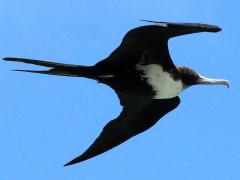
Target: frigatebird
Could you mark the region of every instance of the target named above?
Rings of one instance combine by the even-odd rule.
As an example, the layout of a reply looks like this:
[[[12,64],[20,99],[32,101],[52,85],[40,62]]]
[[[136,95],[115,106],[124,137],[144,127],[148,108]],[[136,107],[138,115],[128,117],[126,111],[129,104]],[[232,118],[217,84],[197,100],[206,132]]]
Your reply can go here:
[[[181,66],[176,66],[171,59],[168,48],[168,40],[173,37],[188,34],[202,32],[218,32],[221,30],[218,26],[196,23],[175,23],[148,21],[153,24],[135,28],[129,31],[124,37],[119,47],[115,50],[106,58],[92,66],[88,66],[74,65],[37,60],[7,57],[3,60],[10,61],[14,61],[26,63],[48,67],[50,69],[41,71],[31,70],[16,70],[16,71],[65,76],[82,77],[92,79],[109,86],[115,91],[119,98],[122,107],[122,111],[118,117],[110,121],[103,129],[99,136],[87,150],[82,154],[66,164],[66,166],[81,162],[105,152],[115,147],[136,135],[150,128],[161,118],[166,114],[176,108],[180,102],[179,93],[185,89],[193,85],[206,84],[216,84],[229,86],[229,81],[222,79],[211,79],[200,75],[193,70],[189,68]]]

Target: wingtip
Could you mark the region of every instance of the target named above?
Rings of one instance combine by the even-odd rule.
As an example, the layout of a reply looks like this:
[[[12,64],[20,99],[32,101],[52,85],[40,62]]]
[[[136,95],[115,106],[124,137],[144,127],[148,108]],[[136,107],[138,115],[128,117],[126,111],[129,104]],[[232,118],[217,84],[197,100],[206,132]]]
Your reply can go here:
[[[71,162],[64,164],[64,168],[65,167],[73,164],[69,163]]]
[[[167,22],[154,21],[150,20],[140,19],[139,20],[144,22],[153,23],[157,25],[166,27],[174,25],[175,26],[192,26],[192,27],[196,26],[200,27],[204,29],[208,32],[218,32],[222,30],[223,29],[219,27],[219,26],[207,24],[199,23],[183,23]]]
[[[65,164],[64,163],[64,167],[69,166],[80,162],[82,162],[77,160],[77,159],[78,158],[74,159],[69,162]]]
[[[67,166],[79,163],[91,158],[93,158],[85,155],[85,154],[83,154],[73,159],[64,165],[65,166]]]
[[[222,28],[221,28],[217,26],[216,28],[216,32],[222,31]]]
[[[214,32],[219,32],[223,29],[218,26],[212,25],[211,25],[209,29],[209,31]]]

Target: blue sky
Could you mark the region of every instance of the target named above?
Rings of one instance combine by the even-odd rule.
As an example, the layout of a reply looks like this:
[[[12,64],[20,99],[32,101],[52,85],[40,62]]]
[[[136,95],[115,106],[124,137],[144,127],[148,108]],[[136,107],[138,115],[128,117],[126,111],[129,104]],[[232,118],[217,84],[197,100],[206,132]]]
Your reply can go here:
[[[107,122],[117,116],[121,109],[116,96],[112,90],[106,86],[87,79],[51,76],[12,72],[11,69],[22,69],[39,68],[24,64],[0,62],[0,106],[1,110],[0,121],[0,180],[33,180],[67,179],[76,180],[123,179],[154,180],[158,179],[171,180],[200,180],[204,179],[221,180],[240,180],[240,122],[239,118],[240,94],[239,75],[240,71],[239,34],[240,21],[239,10],[240,3],[236,0],[228,1],[206,0],[196,1],[184,0],[180,1],[176,0],[160,1],[146,0],[142,1],[132,0],[127,1],[113,0],[94,1],[90,0],[54,0],[50,1],[44,0],[10,0],[1,0],[0,5],[0,53],[1,58],[8,56],[41,59],[73,64],[92,65],[109,55],[119,44],[124,34],[132,28],[147,24],[138,20],[145,19],[160,21],[187,22],[199,22],[219,25],[224,30],[218,34],[204,33],[180,37],[170,40],[170,47],[171,55],[177,65],[189,66],[205,76],[228,79],[231,83],[230,89],[220,86],[198,86],[190,88],[181,94],[181,104],[177,109],[163,118],[158,124],[148,131],[130,140],[118,147],[100,156],[76,165],[68,167],[62,167],[65,163],[83,152],[93,141]]]

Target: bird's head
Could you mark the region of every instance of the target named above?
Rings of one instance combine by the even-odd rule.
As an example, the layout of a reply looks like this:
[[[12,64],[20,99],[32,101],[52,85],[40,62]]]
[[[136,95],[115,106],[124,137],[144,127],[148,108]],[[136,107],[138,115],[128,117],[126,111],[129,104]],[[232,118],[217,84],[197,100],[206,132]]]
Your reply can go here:
[[[181,79],[185,86],[188,87],[194,85],[199,85],[203,84],[208,85],[227,85],[225,86],[229,87],[229,81],[228,81],[224,79],[213,79],[204,77],[198,74],[198,73],[191,69],[186,67],[180,66],[177,67],[177,68],[180,74]]]

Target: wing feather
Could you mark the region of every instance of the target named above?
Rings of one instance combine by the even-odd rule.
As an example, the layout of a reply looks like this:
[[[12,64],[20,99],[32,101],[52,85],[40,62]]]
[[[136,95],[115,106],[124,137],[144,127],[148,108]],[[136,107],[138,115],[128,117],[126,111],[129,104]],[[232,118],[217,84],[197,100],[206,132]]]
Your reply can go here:
[[[109,57],[98,64],[107,64],[113,67],[130,68],[134,67],[137,63],[143,63],[147,64],[154,63],[162,65],[163,69],[166,70],[174,69],[175,66],[170,56],[168,45],[168,39],[174,37],[189,34],[203,32],[218,32],[222,29],[218,27],[219,26],[197,23],[181,23],[159,22],[143,20],[148,22],[155,23],[152,25],[148,25],[135,28],[126,33],[119,47],[111,53]]]
[[[81,155],[64,165],[66,166],[81,162],[103,153],[115,147],[131,138],[136,135],[145,131],[151,127],[161,118],[166,114],[174,109],[179,105],[180,101],[179,97],[174,97],[176,98],[157,100],[155,99],[148,103],[143,102],[142,104],[137,104],[123,107],[123,110],[119,116],[115,119],[109,122],[103,129],[100,135],[88,149]]]

